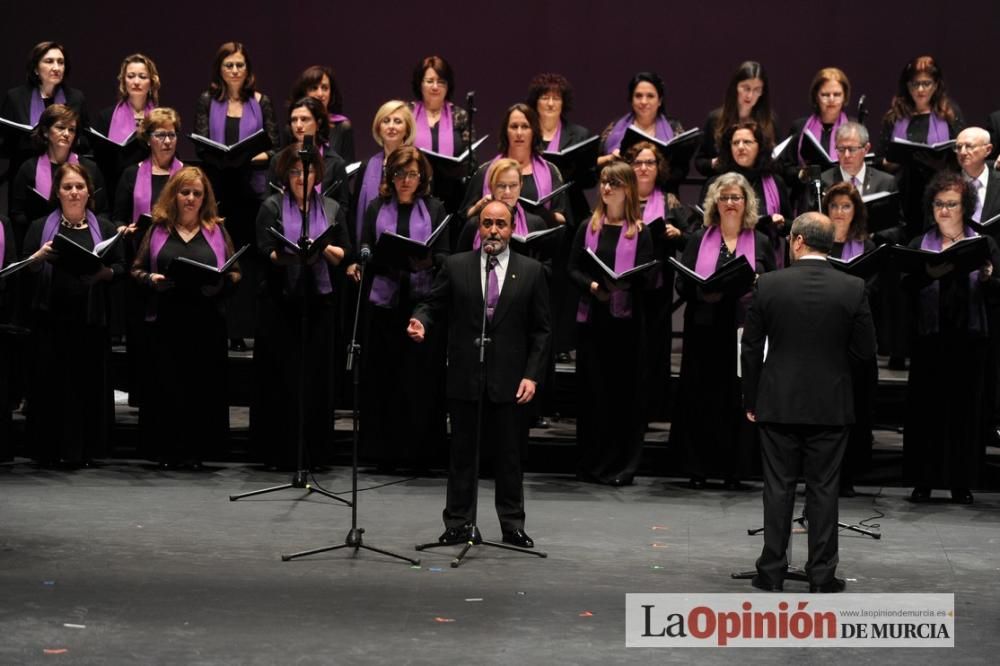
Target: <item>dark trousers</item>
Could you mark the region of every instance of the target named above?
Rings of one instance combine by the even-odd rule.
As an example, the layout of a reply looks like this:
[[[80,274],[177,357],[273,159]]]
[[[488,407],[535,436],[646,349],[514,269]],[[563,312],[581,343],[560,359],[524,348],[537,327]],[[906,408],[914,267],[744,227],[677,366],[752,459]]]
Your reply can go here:
[[[520,456],[521,446],[527,435],[524,410],[513,402],[495,403],[484,397],[483,408],[482,456],[491,458],[495,479],[495,505],[502,531],[508,532],[523,528],[525,519]],[[449,410],[451,421],[451,444],[446,507],[442,515],[447,528],[458,528],[467,523],[476,523],[477,517],[476,415],[477,405],[475,401],[449,400]]]
[[[838,497],[840,468],[849,433],[849,427],[840,427],[762,423],[759,427],[761,443],[764,483],[763,499],[764,509],[764,546],[756,564],[759,575],[771,584],[781,584],[788,566],[787,549],[791,532],[797,480],[801,473],[806,483],[806,518],[808,522],[808,559],[805,569],[812,585],[822,585],[833,579],[838,561]]]

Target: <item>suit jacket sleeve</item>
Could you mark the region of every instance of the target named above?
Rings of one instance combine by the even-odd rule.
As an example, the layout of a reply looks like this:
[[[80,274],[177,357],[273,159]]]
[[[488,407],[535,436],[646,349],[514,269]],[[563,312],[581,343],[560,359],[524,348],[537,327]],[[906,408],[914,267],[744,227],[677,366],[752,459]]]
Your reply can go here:
[[[865,361],[874,357],[876,350],[876,334],[869,304],[869,300],[866,288],[862,287],[859,294],[858,303],[855,309],[850,347],[849,352],[852,358],[861,361]]]
[[[453,268],[454,261],[446,260],[436,275],[429,294],[426,298],[415,307],[412,316],[420,321],[426,329],[430,329],[438,322],[442,321],[447,311],[451,298],[451,272]]]
[[[762,310],[764,306],[761,296],[759,286],[755,286],[752,302],[746,316],[741,343],[741,361],[744,408],[748,411],[756,411],[757,390],[763,364],[764,346],[766,335]]]

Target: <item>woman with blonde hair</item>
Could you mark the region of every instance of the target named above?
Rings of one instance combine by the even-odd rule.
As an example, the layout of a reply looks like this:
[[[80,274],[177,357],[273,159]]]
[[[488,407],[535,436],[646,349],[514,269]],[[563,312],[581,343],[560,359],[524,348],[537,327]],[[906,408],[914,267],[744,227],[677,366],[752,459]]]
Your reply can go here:
[[[679,273],[676,283],[677,292],[686,300],[684,316],[683,345],[677,403],[671,428],[671,445],[683,448],[691,488],[702,489],[708,476],[724,479],[726,489],[737,490],[744,488],[739,479],[750,471],[754,458],[754,432],[744,417],[737,363],[738,336],[749,302],[749,294],[738,296],[705,291]],[[708,189],[704,203],[704,229],[694,234],[686,246],[681,263],[706,278],[737,257],[745,257],[757,274],[776,269],[771,245],[766,236],[756,229],[758,200],[753,188],[743,175],[730,172],[717,177]]]
[[[619,273],[652,260],[654,250],[650,233],[642,223],[636,177],[631,165],[615,161],[600,171],[600,197],[591,219],[579,225],[569,259],[570,277],[582,293],[577,312],[578,336],[576,373],[578,389],[577,437],[581,450],[578,477],[582,480],[616,486],[631,485],[640,460],[645,424],[644,398],[640,389],[645,350],[643,293],[650,284],[641,277],[629,282],[611,283],[588,254],[592,252],[603,262]]]
[[[163,469],[184,465],[198,470],[205,455],[223,450],[228,434],[226,323],[223,304],[242,277],[237,264],[214,284],[200,287],[174,283],[168,276],[172,262],[184,258],[221,268],[234,252],[233,243],[218,214],[215,196],[206,174],[198,167],[184,167],[169,179],[152,211],[153,223],[143,239],[132,266],[132,278],[148,289],[147,313],[149,352],[139,420],[144,446]]]

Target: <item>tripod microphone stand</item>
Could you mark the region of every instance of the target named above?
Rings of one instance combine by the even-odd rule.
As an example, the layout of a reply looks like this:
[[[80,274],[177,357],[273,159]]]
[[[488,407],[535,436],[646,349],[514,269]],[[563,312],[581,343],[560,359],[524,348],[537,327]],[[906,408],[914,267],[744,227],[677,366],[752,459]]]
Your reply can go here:
[[[305,401],[309,312],[306,274],[308,270],[307,258],[310,245],[308,216],[309,198],[308,185],[311,162],[315,159],[315,150],[313,146],[313,137],[307,135],[304,139],[302,149],[298,151],[303,171],[303,206],[301,210],[302,222],[297,254],[299,269],[297,290],[300,303],[300,331],[298,377],[297,385],[298,389],[297,459],[296,470],[288,483],[259,490],[228,496],[231,501],[293,488],[306,490],[308,494],[317,493],[351,506],[353,503],[308,482],[309,472],[304,463],[306,406]]]
[[[281,556],[282,562],[315,554],[346,548],[353,548],[355,558],[360,548],[409,562],[413,565],[419,565],[421,561],[365,544],[363,540],[364,529],[358,527],[357,516],[359,427],[359,401],[360,367],[358,360],[362,351],[357,337],[366,263],[372,254],[368,245],[361,245],[359,266],[360,278],[357,291],[351,341],[348,348],[346,369],[352,373],[353,394],[352,425],[352,498],[350,504],[352,508],[352,523],[344,543],[317,548]]]
[[[486,294],[484,294],[480,336],[474,342],[479,351],[477,392],[475,446],[473,467],[475,471],[472,509],[473,522],[468,529],[468,539],[460,552],[450,563],[451,568],[458,568],[473,546],[488,546],[522,553],[542,558],[547,558],[547,553],[508,544],[483,539],[476,523],[478,511],[478,484],[483,423],[483,406],[486,381],[485,349],[491,340],[486,337],[487,317]],[[417,551],[458,544],[433,542],[415,546]],[[486,262],[486,285],[489,284],[489,261]],[[486,250],[485,243],[482,251],[494,254]]]

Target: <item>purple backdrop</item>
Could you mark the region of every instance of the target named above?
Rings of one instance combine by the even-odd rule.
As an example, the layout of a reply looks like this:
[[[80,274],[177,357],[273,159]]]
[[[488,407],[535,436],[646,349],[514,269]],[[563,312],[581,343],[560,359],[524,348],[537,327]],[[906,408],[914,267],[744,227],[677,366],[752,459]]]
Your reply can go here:
[[[196,95],[207,86],[213,54],[219,43],[234,38],[248,45],[261,91],[270,95],[282,111],[292,80],[307,64],[324,63],[335,67],[345,99],[345,112],[355,123],[359,158],[375,150],[369,131],[372,115],[382,101],[394,97],[409,99],[410,68],[424,55],[438,53],[451,61],[456,73],[456,102],[471,88],[478,92],[477,130],[495,135],[503,108],[524,98],[528,79],[538,71],[560,71],[574,83],[577,107],[571,118],[595,131],[627,109],[626,82],[635,71],[652,68],[665,78],[667,111],[688,127],[700,124],[710,108],[719,105],[727,78],[742,59],[763,61],[771,76],[772,96],[782,129],[809,109],[808,84],[821,66],[836,65],[847,71],[856,94],[867,93],[872,133],[893,94],[898,74],[905,61],[919,54],[932,53],[943,66],[949,90],[971,124],[982,124],[990,111],[1000,108],[996,69],[986,67],[983,56],[1000,22],[1000,4],[988,1],[964,2],[957,18],[952,5],[922,6],[918,13],[913,2],[887,2],[859,4],[839,0],[822,4],[788,0],[768,3],[740,3],[710,12],[703,3],[554,0],[529,4],[471,1],[420,11],[387,3],[352,3],[291,0],[281,3],[214,3],[177,0],[171,3],[76,3],[72,9],[47,3],[18,3],[16,16],[8,16],[4,40],[0,42],[0,85],[10,87],[23,81],[25,56],[33,44],[46,38],[64,41],[74,63],[70,83],[86,92],[92,113],[113,102],[120,59],[129,52],[144,51],[158,63],[163,83],[160,101],[181,111],[186,132],[191,129]],[[180,153],[191,154],[191,146],[184,144]]]

